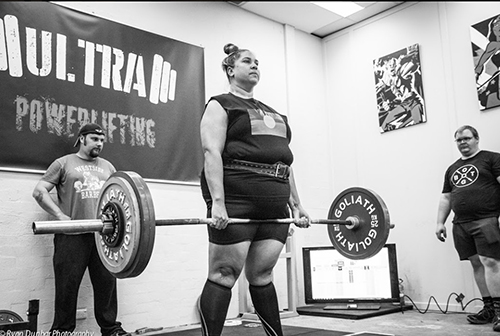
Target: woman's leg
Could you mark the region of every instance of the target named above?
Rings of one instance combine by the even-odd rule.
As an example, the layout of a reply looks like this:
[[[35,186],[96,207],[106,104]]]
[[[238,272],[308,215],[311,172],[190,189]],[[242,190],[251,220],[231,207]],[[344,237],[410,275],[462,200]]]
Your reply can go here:
[[[203,336],[219,336],[222,332],[228,309],[231,298],[231,290],[242,271],[248,251],[250,242],[243,242],[237,244],[225,245],[209,244],[209,273],[201,295],[198,301],[198,308],[200,316]]]
[[[253,242],[250,248],[245,269],[246,276],[249,282],[249,287],[250,293],[255,310],[262,323],[267,335],[278,336],[283,336],[279,312],[279,307],[275,288],[272,281],[273,277],[272,273],[283,248],[284,244],[274,239],[267,239]]]

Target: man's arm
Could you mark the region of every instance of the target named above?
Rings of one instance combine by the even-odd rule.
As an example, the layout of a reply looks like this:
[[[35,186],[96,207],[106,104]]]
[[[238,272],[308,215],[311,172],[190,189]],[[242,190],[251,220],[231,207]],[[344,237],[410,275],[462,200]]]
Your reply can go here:
[[[451,211],[450,193],[443,193],[440,198],[438,210],[437,221],[436,231],[436,235],[439,240],[444,242],[447,237],[445,223]]]
[[[32,196],[36,200],[40,207],[53,216],[59,220],[70,220],[71,218],[63,213],[59,207],[54,201],[50,195],[50,191],[54,188],[54,184],[46,181],[40,180],[33,190]]]

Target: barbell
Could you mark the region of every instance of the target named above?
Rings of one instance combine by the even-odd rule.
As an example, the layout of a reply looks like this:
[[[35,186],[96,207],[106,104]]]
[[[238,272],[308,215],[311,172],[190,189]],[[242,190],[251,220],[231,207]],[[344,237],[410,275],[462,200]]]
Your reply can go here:
[[[94,232],[98,254],[105,267],[117,278],[129,278],[138,276],[144,271],[151,257],[155,238],[155,226],[210,224],[213,219],[191,218],[165,219],[156,219],[152,198],[148,186],[139,174],[129,171],[118,171],[110,176],[103,185],[99,195],[96,219],[59,221],[36,221],[32,223],[33,234],[83,233]],[[350,259],[364,259],[372,257],[380,251],[387,241],[390,229],[394,227],[390,222],[389,212],[382,199],[374,191],[354,186],[345,190],[336,197],[330,207],[327,219],[312,219],[310,224],[327,224],[330,241],[339,253]],[[275,224],[290,224],[295,222],[292,218],[259,220],[231,218],[228,224],[254,224],[258,223]]]

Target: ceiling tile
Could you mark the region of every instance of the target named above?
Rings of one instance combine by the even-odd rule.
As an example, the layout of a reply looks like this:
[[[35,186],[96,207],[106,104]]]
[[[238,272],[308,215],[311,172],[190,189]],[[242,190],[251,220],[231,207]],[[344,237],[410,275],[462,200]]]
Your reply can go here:
[[[342,17],[323,8],[310,3],[311,2],[256,2],[250,1],[243,3],[240,7],[251,12],[258,14],[264,17],[273,19],[275,21],[288,24],[296,28],[306,32],[311,32],[328,24],[333,21],[341,19]]]
[[[295,2],[279,1],[275,2],[269,1],[228,1],[228,2],[245,10],[283,24],[287,24],[305,32],[316,36],[322,38],[346,28],[403,3],[405,1],[389,2],[355,2],[366,9],[363,10],[344,18],[325,9],[308,2]]]

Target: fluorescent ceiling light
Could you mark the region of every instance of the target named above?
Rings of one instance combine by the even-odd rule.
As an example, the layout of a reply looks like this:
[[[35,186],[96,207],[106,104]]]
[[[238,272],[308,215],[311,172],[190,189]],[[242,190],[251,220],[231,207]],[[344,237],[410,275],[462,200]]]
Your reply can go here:
[[[341,16],[346,17],[350,15],[363,9],[363,7],[353,2],[347,1],[324,1],[320,2],[310,2],[316,5],[326,9],[332,12]]]

